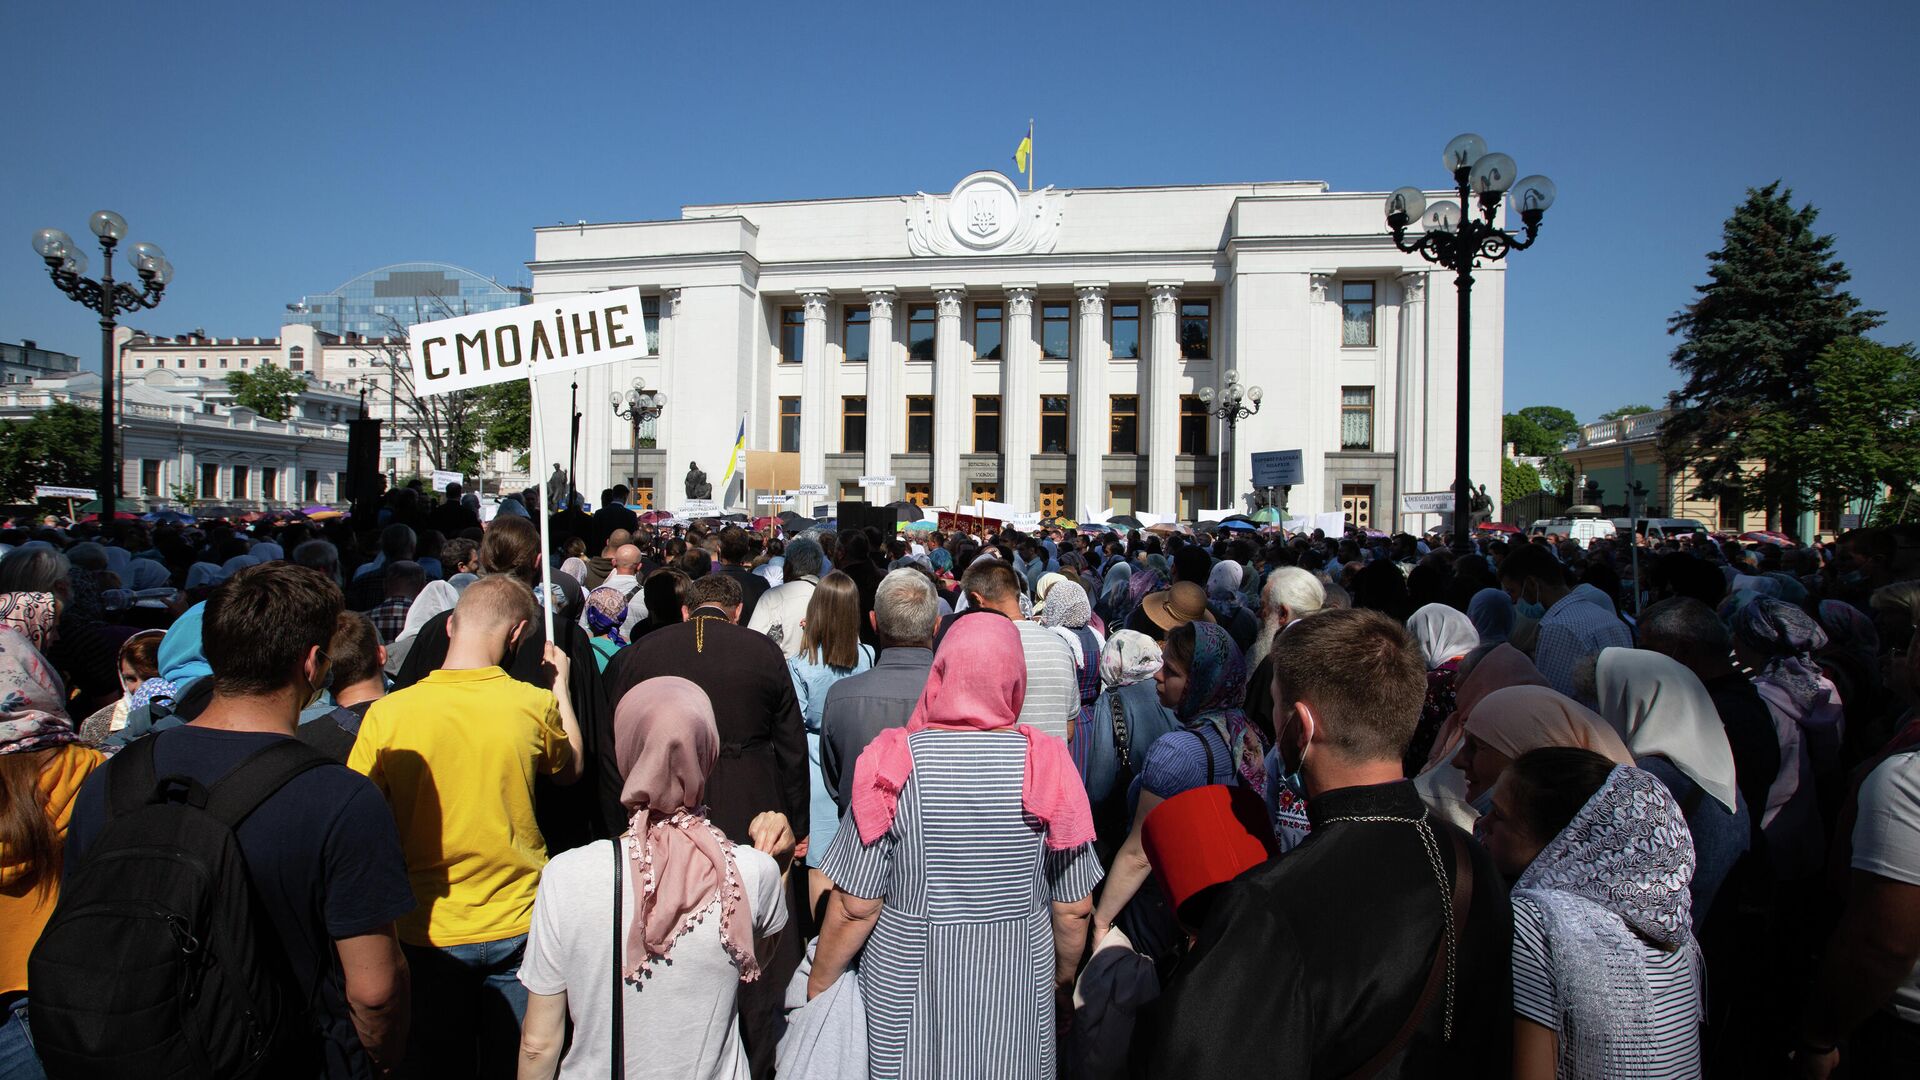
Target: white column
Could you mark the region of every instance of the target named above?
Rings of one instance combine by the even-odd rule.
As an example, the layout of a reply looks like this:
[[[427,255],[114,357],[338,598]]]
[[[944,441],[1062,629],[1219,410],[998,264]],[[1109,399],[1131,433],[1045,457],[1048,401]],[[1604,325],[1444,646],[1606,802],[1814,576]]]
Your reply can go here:
[[[864,471],[867,475],[891,475],[895,441],[894,405],[896,398],[893,310],[898,295],[892,287],[866,289],[870,318],[866,402],[866,439]],[[868,490],[866,496],[886,502],[896,498],[892,488]],[[838,492],[830,492],[828,499],[838,498]]]
[[[937,316],[935,355],[934,435],[932,461],[932,500],[938,506],[957,507],[962,497],[959,462],[961,439],[964,356],[961,349],[961,315],[966,293],[962,286],[936,286]]]
[[[1305,500],[1290,502],[1290,512],[1330,512],[1341,508],[1338,486],[1328,491],[1325,475],[1325,454],[1340,450],[1340,410],[1338,376],[1330,387],[1321,373],[1332,373],[1337,369],[1340,328],[1337,306],[1329,300],[1334,277],[1326,272],[1309,275],[1308,336],[1308,385],[1298,388],[1308,416],[1307,430],[1316,436],[1310,441],[1316,450],[1303,455]]]
[[[1108,443],[1109,403],[1106,396],[1106,372],[1110,356],[1105,324],[1107,284],[1099,282],[1076,284],[1079,318],[1075,337],[1073,391],[1070,404],[1072,420],[1073,484],[1069,513],[1075,516],[1104,509],[1106,496],[1102,465]]]
[[[1146,449],[1148,456],[1148,483],[1142,508],[1156,514],[1174,514],[1178,508],[1175,460],[1178,450],[1179,403],[1178,398],[1178,378],[1181,359],[1178,337],[1179,283],[1149,283],[1152,316],[1146,375],[1142,381],[1146,412]]]
[[[804,323],[802,359],[802,387],[799,448],[801,483],[815,484],[824,482],[825,415],[827,410],[825,386],[826,358],[826,310],[831,297],[824,291],[802,292]]]
[[[1402,275],[1397,279],[1402,291],[1399,313],[1397,363],[1397,408],[1395,443],[1399,495],[1426,492],[1426,428],[1425,395],[1426,373],[1426,294],[1428,273],[1420,271]],[[1391,519],[1398,528],[1401,521],[1399,506],[1394,506]]]
[[[1031,470],[1032,456],[1037,452],[1036,399],[1032,383],[1036,349],[1032,325],[1032,309],[1037,286],[1030,284],[1004,285],[1005,313],[1002,371],[1002,500],[1029,512],[1038,508]]]
[[[654,476],[654,508],[664,509],[678,506],[682,499],[673,495],[675,481],[685,475],[687,450],[678,446],[673,436],[673,419],[676,407],[675,370],[675,340],[683,294],[680,287],[666,287],[662,289],[658,347],[659,391],[666,395],[666,406],[655,420],[655,447],[665,452],[663,471]]]

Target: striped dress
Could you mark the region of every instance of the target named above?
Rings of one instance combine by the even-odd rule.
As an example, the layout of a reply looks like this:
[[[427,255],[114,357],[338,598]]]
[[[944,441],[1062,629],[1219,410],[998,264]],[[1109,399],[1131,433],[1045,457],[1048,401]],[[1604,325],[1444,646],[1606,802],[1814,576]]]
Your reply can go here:
[[[857,828],[840,829],[821,868],[840,888],[855,896],[884,899],[881,915],[858,961],[859,986],[867,1004],[870,1080],[946,1077],[974,1080],[1049,1080],[1057,1074],[1053,982],[1055,956],[1049,903],[1083,900],[1103,876],[1091,843],[1070,851],[1051,851],[1020,805],[1027,744],[1019,732],[926,729],[908,736],[914,767],[889,831],[870,845],[861,845]]]

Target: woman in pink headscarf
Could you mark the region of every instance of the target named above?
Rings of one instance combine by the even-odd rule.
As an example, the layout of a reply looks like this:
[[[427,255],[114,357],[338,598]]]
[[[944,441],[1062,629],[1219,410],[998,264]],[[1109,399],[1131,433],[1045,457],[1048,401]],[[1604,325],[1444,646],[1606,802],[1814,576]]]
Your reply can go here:
[[[1045,1077],[1056,1075],[1054,994],[1071,984],[1085,946],[1092,889],[1101,877],[1088,798],[1063,741],[1017,723],[1027,683],[1020,637],[1012,621],[985,615],[958,620],[942,640],[922,694],[906,727],[884,731],[856,761],[850,825],[840,828],[819,867],[834,883],[808,984],[810,998],[833,986],[860,952],[857,978],[865,1008],[871,1080],[935,1076]]]
[[[522,1076],[613,1076],[616,1046],[627,1077],[745,1080],[751,1075],[737,1029],[738,985],[759,978],[758,945],[787,923],[779,863],[760,849],[734,843],[705,817],[704,789],[721,748],[710,699],[698,686],[685,679],[662,676],[629,689],[614,711],[615,753],[624,781],[620,799],[632,817],[626,835],[561,853],[543,871],[519,978],[531,995],[522,1034]],[[563,1062],[560,1053],[569,1015],[574,1033]],[[791,836],[765,846],[791,850]]]

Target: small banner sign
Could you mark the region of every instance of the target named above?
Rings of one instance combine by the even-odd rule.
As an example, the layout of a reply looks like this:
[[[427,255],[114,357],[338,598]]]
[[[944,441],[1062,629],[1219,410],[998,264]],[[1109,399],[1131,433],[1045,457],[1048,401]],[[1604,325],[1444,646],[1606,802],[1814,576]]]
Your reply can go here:
[[[537,303],[416,325],[409,333],[409,354],[414,367],[413,383],[421,395],[432,395],[592,366],[639,359],[649,355],[641,321],[641,293],[636,287]]]

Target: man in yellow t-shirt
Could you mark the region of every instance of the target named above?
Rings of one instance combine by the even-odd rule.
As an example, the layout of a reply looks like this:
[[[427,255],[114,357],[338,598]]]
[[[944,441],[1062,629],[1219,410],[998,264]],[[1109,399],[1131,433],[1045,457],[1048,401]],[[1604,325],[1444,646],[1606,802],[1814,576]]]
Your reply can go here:
[[[566,785],[580,777],[585,746],[569,698],[515,680],[500,666],[537,616],[534,598],[525,584],[506,574],[482,579],[465,589],[448,623],[450,641],[445,664],[420,682],[375,702],[363,721],[347,765],[370,778],[391,806],[417,904],[396,926],[413,974],[413,1034],[408,1056],[432,1075],[512,1076],[527,993],[516,977],[547,852],[534,812],[534,780],[541,775]],[[566,685],[569,658],[549,644],[545,653],[557,687]]]

